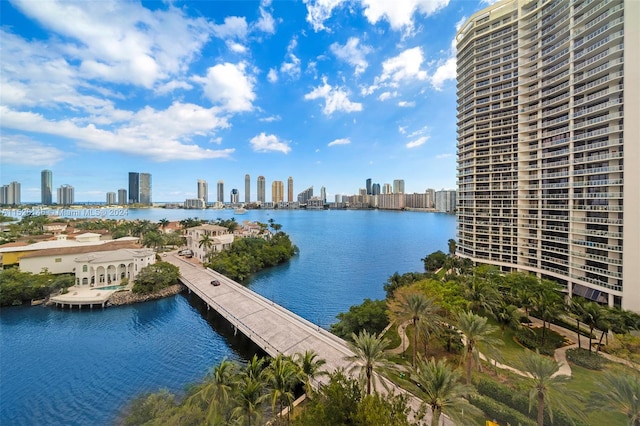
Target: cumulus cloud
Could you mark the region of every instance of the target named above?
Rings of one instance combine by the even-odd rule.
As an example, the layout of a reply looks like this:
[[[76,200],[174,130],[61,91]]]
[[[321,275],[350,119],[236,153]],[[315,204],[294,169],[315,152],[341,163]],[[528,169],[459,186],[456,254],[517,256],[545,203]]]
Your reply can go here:
[[[338,87],[333,87],[327,83],[327,78],[323,76],[323,85],[314,88],[310,93],[306,94],[304,100],[324,99],[325,103],[323,110],[324,115],[330,115],[336,111],[351,112],[362,111],[362,103],[352,102],[348,99],[349,93],[342,88]]]
[[[431,83],[433,87],[437,90],[441,90],[445,82],[449,80],[456,80],[456,75],[457,63],[455,57],[450,57],[439,65],[434,73],[430,78]]]
[[[419,138],[406,144],[406,147],[410,149],[418,147],[422,145],[426,142],[427,142],[430,137],[428,136],[423,136]]]
[[[185,68],[201,50],[210,37],[211,27],[205,18],[188,18],[183,11],[170,5],[166,9],[148,10],[139,3],[127,2],[89,2],[69,3],[50,1],[29,2],[20,0],[13,3],[24,15],[36,20],[51,31],[61,36],[51,38],[45,47],[48,52],[35,52],[30,49],[25,54],[44,53],[45,57],[51,54],[57,55],[59,62],[65,62],[76,78],[97,79],[110,82],[125,83],[151,88],[158,81],[183,72]]]
[[[272,152],[270,151],[281,152],[285,154],[290,153],[291,148],[286,141],[282,141],[276,136],[272,134],[271,135],[267,135],[263,132],[249,140],[253,150],[257,152]]]
[[[246,53],[247,49],[247,47],[240,43],[235,42],[231,40],[227,40],[226,43],[227,47],[232,51],[238,53]]]
[[[436,159],[442,159],[449,158],[453,156],[451,153],[444,153],[446,154],[442,154],[436,155]]]
[[[16,165],[39,166],[50,166],[60,161],[64,158],[64,153],[60,150],[52,146],[47,145],[22,135],[3,134],[0,146],[0,163]]]
[[[3,127],[19,131],[26,131],[60,137],[76,141],[77,145],[87,149],[102,151],[113,151],[146,157],[156,161],[187,160],[228,157],[233,153],[234,149],[215,150],[205,149],[196,144],[190,142],[191,137],[212,135],[217,129],[228,127],[228,123],[222,115],[222,111],[217,107],[206,109],[197,105],[175,102],[165,110],[158,110],[148,107],[131,114],[130,119],[111,130],[98,127],[92,123],[82,126],[72,119],[54,120],[48,119],[37,113],[16,111],[4,106],[0,106],[0,114],[3,118]]]
[[[328,144],[329,147],[339,145],[346,145],[351,143],[350,139],[348,138],[339,138],[341,139],[336,139]]]
[[[179,89],[190,90],[193,86],[188,83],[184,81],[173,80],[166,83],[159,85],[155,90],[156,94],[164,95],[172,92]]]
[[[277,115],[273,115],[273,116],[264,117],[259,119],[259,121],[264,122],[272,122],[279,121],[281,120],[281,116]]]
[[[399,107],[413,107],[415,106],[415,102],[413,101],[399,101],[398,104]]]
[[[344,46],[336,42],[330,45],[330,49],[335,56],[351,65],[355,68],[355,75],[359,74],[366,70],[368,63],[365,58],[367,54],[371,53],[372,49],[370,46],[360,45],[360,40],[356,37],[350,37]]]
[[[231,38],[243,39],[246,37],[248,30],[248,25],[245,17],[230,16],[225,18],[224,23],[219,25],[212,25],[213,34],[220,38],[224,39]]]
[[[426,16],[430,16],[444,8],[449,4],[449,0],[403,0],[399,1],[381,0],[359,0],[364,15],[371,24],[375,24],[382,20],[387,21],[393,30],[404,31],[406,35],[412,33],[414,24],[413,17],[416,12]],[[307,20],[311,25],[315,31],[325,30],[330,31],[323,23],[330,18],[334,10],[340,7],[347,0],[303,0],[307,7]],[[495,1],[493,0],[482,0],[485,1]]]
[[[265,9],[265,6],[267,6],[271,3],[263,2],[259,9],[260,17],[255,24],[255,28],[263,32],[270,34],[275,34],[275,29],[276,23],[273,17],[270,12]]]
[[[278,74],[276,69],[272,68],[271,68],[268,73],[267,75],[267,79],[270,83],[274,83],[277,82],[278,78]]]
[[[297,46],[297,40],[294,36],[290,42],[287,48],[287,54],[285,60],[281,65],[280,72],[288,75],[292,78],[295,79],[299,78],[301,70],[301,62],[299,58],[292,52]]]
[[[382,93],[378,96],[378,98],[380,101],[384,101],[388,99],[393,98],[398,96],[398,92],[396,91],[391,92],[387,91]]]
[[[204,92],[206,97],[216,104],[222,105],[224,109],[230,112],[236,112],[249,111],[253,109],[252,103],[256,96],[253,90],[255,78],[246,72],[246,64],[242,62],[234,64],[228,62],[210,67],[207,71],[207,75],[203,77],[197,76],[192,79],[203,85]]]
[[[390,82],[391,85],[395,85],[402,80],[425,80],[427,77],[427,72],[420,68],[424,60],[422,49],[419,47],[414,47],[403,51],[397,56],[385,60],[382,65],[383,71],[381,75],[376,79],[379,83]]]

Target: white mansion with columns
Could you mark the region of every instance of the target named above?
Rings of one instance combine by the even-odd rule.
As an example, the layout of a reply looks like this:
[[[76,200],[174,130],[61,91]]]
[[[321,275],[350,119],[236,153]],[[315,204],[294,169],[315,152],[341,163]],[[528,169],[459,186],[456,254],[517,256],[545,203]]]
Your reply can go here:
[[[141,269],[149,265],[154,264],[156,260],[155,253],[152,249],[120,249],[111,251],[88,253],[75,258],[75,268],[76,285],[81,286],[88,285],[93,286],[120,285],[125,278],[132,283]]]

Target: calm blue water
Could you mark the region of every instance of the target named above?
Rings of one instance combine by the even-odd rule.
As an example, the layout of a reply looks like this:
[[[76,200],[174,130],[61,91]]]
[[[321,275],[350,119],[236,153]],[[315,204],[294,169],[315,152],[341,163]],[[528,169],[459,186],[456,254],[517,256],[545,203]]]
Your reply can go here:
[[[0,425],[100,425],[114,423],[127,401],[139,393],[164,388],[180,393],[186,385],[202,378],[209,368],[224,358],[241,360],[249,357],[254,349],[224,332],[224,326],[207,320],[207,313],[198,302],[181,295],[155,302],[103,310],[72,312],[40,307],[7,308],[0,311]],[[384,298],[382,286],[391,273],[423,270],[421,258],[438,249],[446,251],[447,239],[455,237],[455,216],[430,213],[366,211],[283,211],[265,210],[236,216],[236,220],[258,220],[265,223],[272,217],[289,234],[300,249],[300,255],[286,265],[261,273],[247,284],[250,288],[311,321],[327,328],[335,319],[335,315],[366,298]],[[195,217],[211,219],[233,217],[233,211],[195,211],[149,209],[129,211],[128,219],[173,220]]]

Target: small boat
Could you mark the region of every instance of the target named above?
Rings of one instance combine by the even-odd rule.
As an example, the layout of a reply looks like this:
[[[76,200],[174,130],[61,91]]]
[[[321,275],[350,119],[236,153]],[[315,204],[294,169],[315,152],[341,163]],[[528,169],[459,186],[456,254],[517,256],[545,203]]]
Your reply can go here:
[[[234,214],[243,214],[247,213],[247,210],[245,208],[241,207],[234,209]]]

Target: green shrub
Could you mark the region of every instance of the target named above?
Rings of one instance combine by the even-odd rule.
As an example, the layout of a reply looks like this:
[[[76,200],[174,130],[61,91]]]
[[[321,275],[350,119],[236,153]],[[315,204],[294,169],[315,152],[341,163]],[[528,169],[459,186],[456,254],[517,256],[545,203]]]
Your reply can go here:
[[[500,424],[505,424],[527,426],[535,426],[536,422],[530,419],[521,413],[493,399],[481,395],[477,395],[469,398],[470,403],[483,411],[489,419],[495,420]]]
[[[545,335],[544,344],[542,338],[542,328],[528,328],[524,327],[516,332],[516,338],[520,344],[532,350],[538,350],[543,355],[553,356],[554,350],[563,346],[565,342],[563,337],[554,331],[548,329],[544,330]]]
[[[600,355],[594,352],[589,352],[587,349],[575,348],[566,351],[566,355],[568,360],[573,363],[579,366],[592,370],[601,370],[603,365],[606,363],[606,359]]]

